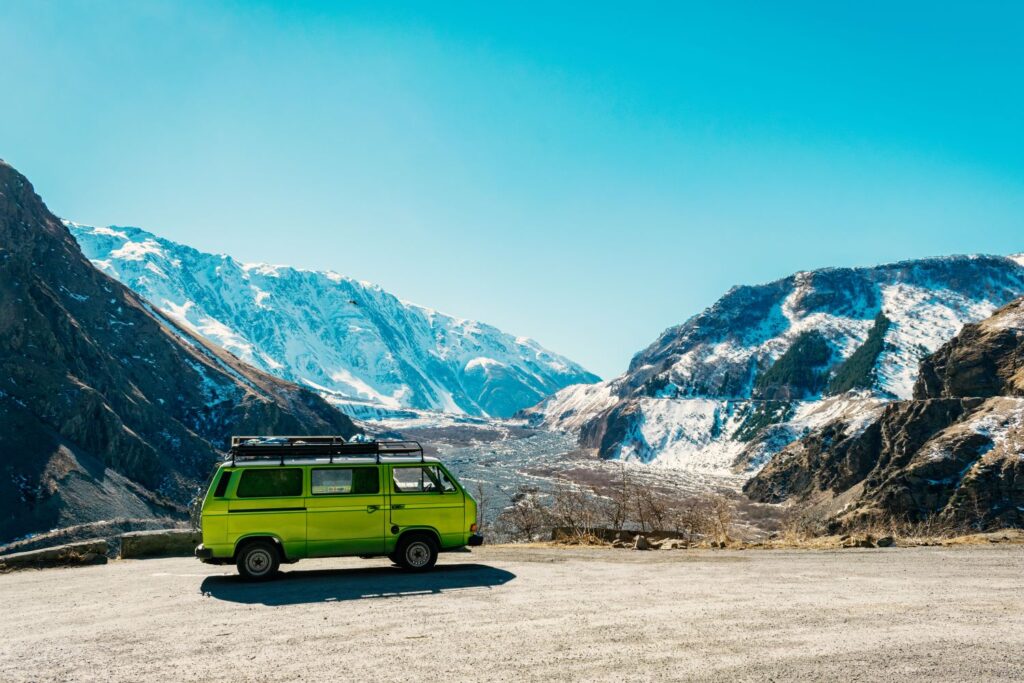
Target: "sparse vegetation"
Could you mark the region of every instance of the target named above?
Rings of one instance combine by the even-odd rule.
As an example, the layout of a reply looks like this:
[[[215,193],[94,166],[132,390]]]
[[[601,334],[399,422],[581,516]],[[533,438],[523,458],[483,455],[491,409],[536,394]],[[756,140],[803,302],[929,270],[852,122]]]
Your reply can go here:
[[[827,386],[826,393],[834,395],[857,389],[868,389],[873,386],[875,379],[875,367],[877,359],[884,349],[884,336],[892,323],[883,312],[879,312],[865,342],[848,358],[839,366]]]
[[[814,329],[801,334],[778,360],[756,378],[753,394],[755,398],[772,399],[799,399],[819,392],[825,385],[827,377],[827,365],[831,358],[831,349],[823,335]]]
[[[622,466],[618,479],[605,488],[576,486],[568,482],[559,482],[549,493],[533,488],[520,488],[512,497],[512,503],[497,518],[494,529],[500,538],[515,541],[535,541],[549,539],[555,529],[560,539],[575,543],[598,543],[639,534],[650,534],[678,539],[693,544],[706,541],[724,544],[731,540],[734,513],[732,503],[721,495],[679,496],[631,477],[627,468]]]
[[[755,403],[752,408],[747,414],[737,430],[734,437],[738,441],[747,442],[754,438],[765,427],[783,422],[789,419],[793,413],[793,404],[789,401],[780,401],[770,400]]]

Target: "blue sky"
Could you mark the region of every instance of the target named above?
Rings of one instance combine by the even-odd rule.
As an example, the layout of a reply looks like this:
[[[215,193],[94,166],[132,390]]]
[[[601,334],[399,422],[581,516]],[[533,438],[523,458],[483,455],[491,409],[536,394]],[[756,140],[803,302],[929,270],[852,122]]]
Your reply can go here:
[[[337,271],[380,284],[403,298],[533,337],[606,377],[616,374],[663,329],[701,311],[733,284],[764,282],[799,270],[834,265],[860,265],[953,252],[1024,252],[1024,6],[1017,3],[755,3],[654,4],[548,3],[324,3],[72,2],[0,4],[0,155],[26,174],[56,214],[86,223],[136,225],[199,248],[247,259]]]

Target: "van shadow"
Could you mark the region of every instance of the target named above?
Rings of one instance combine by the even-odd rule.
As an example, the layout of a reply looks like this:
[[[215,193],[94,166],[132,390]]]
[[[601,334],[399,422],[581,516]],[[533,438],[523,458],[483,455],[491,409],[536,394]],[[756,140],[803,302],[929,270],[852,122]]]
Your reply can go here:
[[[217,599],[237,603],[275,606],[382,598],[395,598],[437,594],[469,588],[489,588],[502,585],[514,579],[516,575],[507,571],[481,564],[458,564],[437,567],[432,571],[421,573],[410,573],[396,567],[381,567],[329,570],[293,571],[282,572],[277,579],[262,583],[249,583],[236,576],[208,576],[200,585],[201,592]]]

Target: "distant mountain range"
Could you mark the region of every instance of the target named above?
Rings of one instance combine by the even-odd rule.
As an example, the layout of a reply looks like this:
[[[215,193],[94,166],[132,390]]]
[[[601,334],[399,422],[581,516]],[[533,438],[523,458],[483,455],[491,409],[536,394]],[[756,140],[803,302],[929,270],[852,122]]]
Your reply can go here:
[[[379,287],[332,272],[319,272],[265,264],[244,264],[228,256],[204,253],[137,228],[88,226],[65,223],[95,266],[145,297],[163,315],[264,371],[315,390],[345,411],[359,418],[409,408],[505,418],[571,384],[597,382],[599,378],[563,356],[550,352],[531,339],[512,336],[484,323],[453,317],[400,300]]]
[[[796,274],[765,285],[735,287],[712,306],[681,325],[670,328],[633,359],[625,375],[600,383],[567,388],[520,414],[537,426],[579,432],[582,445],[597,448],[602,457],[633,459],[726,474],[737,472],[753,473],[782,448],[817,427],[841,417],[853,425],[873,422],[890,400],[911,398],[921,360],[959,332],[963,325],[980,321],[1024,292],[1024,255],[1012,256],[958,256],[917,260],[868,268],[833,268]]]
[[[0,161],[0,542],[29,533],[105,520],[169,517],[184,518],[189,502],[206,480],[232,434],[317,433],[352,435],[357,431],[351,420],[313,392],[250,367],[154,309],[149,302],[92,266],[61,221],[51,214],[25,177]]]

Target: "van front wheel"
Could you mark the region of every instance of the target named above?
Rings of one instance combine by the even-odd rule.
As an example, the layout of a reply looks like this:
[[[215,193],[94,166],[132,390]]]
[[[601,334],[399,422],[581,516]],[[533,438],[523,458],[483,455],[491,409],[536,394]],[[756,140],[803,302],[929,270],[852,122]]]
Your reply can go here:
[[[278,571],[280,559],[277,549],[272,542],[260,540],[247,543],[238,553],[236,564],[239,574],[246,580],[254,581],[265,580],[273,577]]]
[[[435,540],[430,536],[417,534],[403,538],[400,543],[396,553],[399,564],[404,568],[411,571],[426,571],[434,566],[438,557],[438,546]]]

